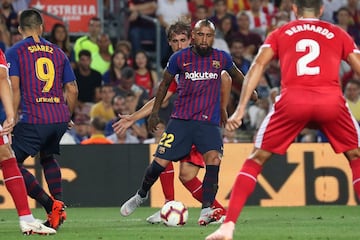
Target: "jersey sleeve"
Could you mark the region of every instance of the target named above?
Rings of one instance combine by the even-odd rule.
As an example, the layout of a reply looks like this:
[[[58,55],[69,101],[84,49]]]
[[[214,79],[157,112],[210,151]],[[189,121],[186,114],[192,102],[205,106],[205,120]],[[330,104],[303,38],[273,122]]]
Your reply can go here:
[[[360,52],[353,39],[349,34],[342,30],[343,32],[343,41],[341,41],[343,45],[343,53],[342,58],[345,62],[346,61],[349,54],[355,52],[360,53]]]
[[[234,65],[233,60],[232,62],[232,58],[230,54],[224,51],[225,64],[223,69],[227,71],[231,69]]]
[[[71,66],[70,61],[66,58],[65,57],[65,62],[63,76],[63,82],[64,84],[75,81],[76,79],[75,75]]]
[[[261,47],[271,47],[275,55],[276,58],[278,55],[278,46],[276,38],[278,31],[278,29],[277,29],[275,30],[269,34],[267,38],[265,40]]]
[[[170,57],[170,58],[167,64],[166,69],[169,73],[175,76],[176,74],[180,72],[179,66],[178,63],[178,59],[177,61],[179,54],[179,52],[175,53]]]
[[[19,70],[19,65],[18,56],[13,48],[8,49],[5,54],[7,61],[8,59],[9,76],[18,76],[20,75]]]

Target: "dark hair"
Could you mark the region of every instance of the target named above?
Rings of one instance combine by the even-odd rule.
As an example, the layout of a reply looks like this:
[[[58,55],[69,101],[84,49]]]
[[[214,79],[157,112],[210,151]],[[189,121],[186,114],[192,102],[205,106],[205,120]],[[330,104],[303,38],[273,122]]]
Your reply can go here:
[[[101,19],[98,17],[94,17],[96,16],[92,17],[89,21],[89,24],[93,21],[101,22]]]
[[[146,69],[150,71],[151,69],[151,63],[149,57],[149,56],[146,51],[142,50],[138,50],[138,52],[137,50],[134,56],[133,68],[136,70],[140,68],[139,67],[136,62],[136,59],[135,59],[137,55],[142,53],[143,54],[144,54],[147,60]]]
[[[33,9],[29,9],[21,12],[20,17],[19,24],[20,28],[24,30],[31,29],[35,29],[42,25],[43,24],[43,20],[40,14],[37,10]]]
[[[190,24],[183,21],[177,21],[177,22],[173,24],[168,28],[167,35],[169,42],[174,34],[178,35],[183,34],[187,36],[189,39],[191,36],[191,28]]]
[[[310,9],[317,15],[321,14],[320,13],[320,9],[323,4],[323,1],[321,0],[295,0],[295,4],[298,8],[299,15],[302,15],[305,9],[306,10]]]
[[[120,50],[116,50],[111,57],[109,71],[109,78],[111,83],[115,83],[117,82],[117,78],[116,74],[114,70],[114,59],[116,55],[120,53],[121,54],[123,55],[125,62],[124,67],[128,66],[127,65],[127,58],[126,54],[122,51]]]
[[[90,58],[91,58],[91,52],[88,50],[84,49],[80,51],[78,55],[79,58],[83,57],[81,56],[86,56]]]
[[[126,66],[126,67],[123,68],[121,72],[121,75],[123,79],[128,79],[134,77],[135,73],[133,68],[131,67]]]
[[[57,29],[62,28],[65,30],[65,39],[61,42],[61,46],[59,46],[69,57],[71,53],[71,52],[69,40],[69,37],[67,29],[65,25],[61,23],[55,23],[52,28],[51,31],[49,38],[49,41],[55,44],[59,45],[59,40],[55,38],[55,33]]]
[[[97,130],[100,131],[104,131],[106,126],[106,123],[103,118],[99,117],[95,117],[91,119],[90,124],[92,126]]]

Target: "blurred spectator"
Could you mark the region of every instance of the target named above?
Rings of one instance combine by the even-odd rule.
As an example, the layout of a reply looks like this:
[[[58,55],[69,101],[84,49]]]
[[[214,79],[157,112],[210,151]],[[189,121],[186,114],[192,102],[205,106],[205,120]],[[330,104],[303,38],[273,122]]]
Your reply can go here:
[[[1,4],[0,13],[2,19],[6,24],[6,26],[9,32],[17,30],[19,25],[17,12],[14,9],[12,5],[12,0],[1,0]]]
[[[131,131],[132,135],[136,136],[141,142],[148,137],[148,133],[145,118],[137,120],[132,126],[131,124]],[[127,96],[125,97],[126,109],[126,115],[129,115],[135,112],[135,107],[137,104],[139,100],[138,99],[132,92],[129,92]]]
[[[148,56],[146,52],[142,50],[140,50],[135,54],[134,63],[133,68],[134,66],[135,74],[135,84],[144,88],[150,97],[154,96],[157,89],[159,80],[158,79],[157,73],[153,70],[151,68],[151,63]]]
[[[312,129],[308,128],[304,128],[297,137],[296,142],[307,143],[317,142],[317,130]]]
[[[249,17],[249,27],[252,31],[257,33],[261,36],[262,40],[264,40],[267,33],[268,33],[268,29],[271,25],[271,21],[267,14],[263,11],[262,4],[262,0],[249,0],[250,4],[250,9],[246,11]]]
[[[132,51],[132,46],[130,42],[126,40],[119,40],[116,44],[115,52],[116,51],[122,51],[125,55],[127,60],[127,64],[128,66],[132,66],[133,64],[133,59],[131,55]]]
[[[70,46],[70,42],[68,32],[65,26],[61,23],[55,23],[52,28],[49,38],[49,41],[55,44],[64,51],[64,52],[68,57],[70,60],[73,53],[71,52],[73,51],[71,47]]]
[[[342,7],[337,11],[336,16],[336,21],[338,26],[340,27],[350,35],[354,40],[357,45],[360,45],[360,32],[359,28],[360,26],[355,24],[352,20],[351,14],[350,10],[346,7]]]
[[[122,75],[121,73],[123,68],[127,66],[127,61],[126,54],[120,50],[117,50],[112,56],[110,62],[110,66],[108,71],[106,71],[102,77],[103,83],[108,85],[117,86],[119,85],[121,81]]]
[[[121,72],[122,78],[119,85],[115,89],[116,95],[131,96],[133,96],[133,102],[132,100],[133,105],[129,106],[129,111],[134,112],[139,109],[148,101],[149,97],[145,89],[135,84],[135,71],[130,67],[124,67]]]
[[[111,103],[112,107],[115,117],[106,123],[105,130],[105,135],[108,136],[114,133],[114,131],[112,127],[112,124],[119,119],[119,115],[121,114],[122,115],[128,114],[128,112],[129,112],[126,104],[125,97],[120,95],[115,95],[117,96],[114,96]]]
[[[29,3],[30,5],[31,0],[12,0],[12,4],[14,11],[18,13],[24,10],[29,8]]]
[[[79,92],[78,97],[78,101],[83,102],[87,102],[94,103],[98,101],[97,95],[99,95],[100,89],[102,81],[102,77],[100,73],[90,68],[91,62],[91,53],[87,50],[81,50],[79,53],[79,60],[77,64],[77,67],[74,71],[77,81]]]
[[[10,33],[10,46],[12,46],[16,43],[23,39],[23,38],[19,31],[17,30],[18,31],[14,31]]]
[[[114,133],[106,138],[111,141],[115,144],[135,144],[140,143],[140,141],[137,137],[132,135],[131,132],[132,131],[128,129],[123,133],[122,134]]]
[[[89,50],[92,55],[99,52],[99,48],[97,42],[97,40],[99,36],[102,32],[102,28],[101,21],[98,17],[92,17],[89,22],[88,25],[88,34],[79,38],[75,41],[74,48],[75,60],[77,63],[79,59],[78,55],[81,50]],[[109,50],[110,54],[113,54],[114,50],[112,44],[109,45]]]
[[[245,49],[244,56],[246,58],[249,60],[252,60],[262,43],[262,39],[260,35],[250,30],[250,22],[249,17],[246,12],[243,11],[238,13],[236,17],[239,29],[238,31],[230,35],[229,39],[227,39],[228,43],[233,39],[240,39],[243,41]]]
[[[91,119],[89,128],[90,138],[87,139],[82,141],[80,144],[84,145],[95,144],[113,144],[113,142],[105,137],[104,133],[105,127],[105,121],[100,117],[95,117]]]
[[[228,39],[232,32],[233,32],[232,25],[232,17],[228,15],[227,15],[220,19],[219,27],[216,30],[216,37],[219,38]]]
[[[83,141],[89,138],[89,125],[90,121],[88,117],[83,118],[77,117],[79,118],[75,118],[74,123],[75,124],[71,132],[70,132],[72,135],[76,143],[76,144],[80,144]]]
[[[226,3],[226,0],[215,0],[214,3],[214,12],[210,18],[208,19],[211,21],[216,25],[216,28],[219,28],[221,19],[225,17],[225,16],[229,16],[231,19],[231,28],[233,31],[237,31],[238,27],[237,26],[235,15],[234,15],[228,11]]]
[[[162,65],[164,68],[171,53],[170,47],[168,44],[166,32],[168,27],[172,24],[180,19],[190,19],[190,14],[188,9],[188,5],[186,0],[157,0],[158,7],[156,13],[156,15],[162,28],[161,31],[161,59]]]
[[[244,75],[248,72],[249,68],[250,68],[251,62],[244,57],[245,50],[244,43],[241,39],[235,39],[231,41],[230,46],[230,52],[232,57],[235,64],[241,71]],[[235,111],[239,98],[242,86],[236,82],[232,80],[232,85],[230,98],[228,106],[228,114],[231,114],[230,115]]]
[[[256,102],[256,103],[248,107],[248,114],[250,122],[250,128],[254,130],[257,130],[264,119],[269,110],[269,99],[267,98],[259,98]]]
[[[347,0],[335,0],[337,1],[331,0],[323,0],[324,11],[321,17],[321,20],[327,21],[332,23],[336,22],[334,20],[335,14],[338,10],[341,7],[346,5],[347,4]]]
[[[359,1],[357,0],[347,0],[347,4],[345,5],[350,11],[352,18],[352,23],[358,26],[360,25],[360,16]]]
[[[232,12],[235,16],[239,11],[249,10],[250,9],[250,5],[249,0],[227,0],[227,4],[228,10]]]
[[[71,130],[67,130],[62,137],[60,141],[60,145],[71,145],[76,144],[76,142],[73,136],[70,131]]]
[[[191,22],[191,23],[192,29],[198,20],[199,20],[208,18],[210,14],[208,7],[204,5],[198,5],[196,8],[195,14],[194,12]]]
[[[211,0],[189,0],[188,3],[188,8],[191,15],[192,22],[210,17],[210,15],[209,14],[213,12],[213,1]],[[203,16],[205,17],[198,18],[198,13],[199,9],[203,9],[201,11],[207,14]],[[206,11],[203,11],[204,10]]]
[[[143,143],[146,144],[152,144],[159,143],[159,142],[161,138],[163,133],[164,133],[166,126],[166,122],[161,119],[160,120],[156,127],[156,130],[152,132],[152,137],[144,140]]]
[[[291,21],[296,19],[295,13],[294,12],[292,6],[294,2],[294,0],[281,0],[281,2],[278,9],[278,12],[286,12],[287,14],[288,21]],[[285,18],[284,20],[286,20]]]
[[[156,39],[156,35],[155,26],[152,21],[149,21],[142,18],[139,16],[143,15],[154,18],[156,18],[157,2],[156,0],[129,0],[129,6],[130,14],[128,20],[130,23],[128,36],[129,40],[132,44],[132,54],[134,55],[138,50],[142,49],[142,41],[149,41],[155,44]]]
[[[350,111],[353,115],[358,123],[360,123],[360,81],[356,80],[352,80],[348,81],[345,87],[344,95],[347,103],[349,107]]]
[[[112,107],[112,100],[115,95],[114,91],[113,86],[109,85],[102,85],[100,89],[100,93],[101,99],[100,101],[93,105],[90,111],[90,116],[91,118],[95,118],[97,117],[103,119],[103,121],[107,122],[115,118],[115,114]]]
[[[11,46],[10,37],[10,32],[8,28],[7,27],[6,23],[6,19],[3,18],[5,17],[0,16],[0,41],[1,47],[3,50],[3,52],[5,52],[5,48]]]
[[[107,71],[109,70],[112,55],[109,51],[109,47],[111,44],[111,42],[108,34],[104,33],[101,33],[97,39],[97,43],[100,50],[96,53],[92,54],[91,68],[97,71],[102,75]]]

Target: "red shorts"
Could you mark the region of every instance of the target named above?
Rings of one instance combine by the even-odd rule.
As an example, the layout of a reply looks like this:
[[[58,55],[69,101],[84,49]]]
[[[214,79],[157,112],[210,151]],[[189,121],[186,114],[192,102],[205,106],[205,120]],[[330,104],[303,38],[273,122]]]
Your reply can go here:
[[[282,92],[281,96],[279,96],[272,109],[268,114],[262,123],[255,138],[255,147],[274,153],[280,154],[284,154],[289,146],[303,129],[310,126],[320,129],[327,137],[335,152],[339,153],[358,148],[360,140],[360,129],[358,124],[352,115],[340,90],[334,91],[334,89],[313,89],[309,90],[299,89],[288,89]]]
[[[201,168],[204,168],[205,166],[204,160],[202,154],[199,152],[197,150],[194,145],[193,145],[189,155],[186,157],[180,160],[182,162],[187,162],[197,166]]]

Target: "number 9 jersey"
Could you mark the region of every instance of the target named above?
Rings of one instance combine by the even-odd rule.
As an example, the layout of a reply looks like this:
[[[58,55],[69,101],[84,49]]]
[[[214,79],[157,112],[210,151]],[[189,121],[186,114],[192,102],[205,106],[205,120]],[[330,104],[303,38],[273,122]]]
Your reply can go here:
[[[28,123],[37,124],[62,123],[70,121],[70,113],[64,99],[63,90],[64,84],[75,81],[76,79],[68,59],[64,52],[58,47],[43,38],[39,38],[39,42],[35,42],[32,36],[20,41],[6,51],[6,58],[9,68],[9,76],[14,76],[19,78],[20,91],[21,95],[20,109],[21,109],[20,121]]]

